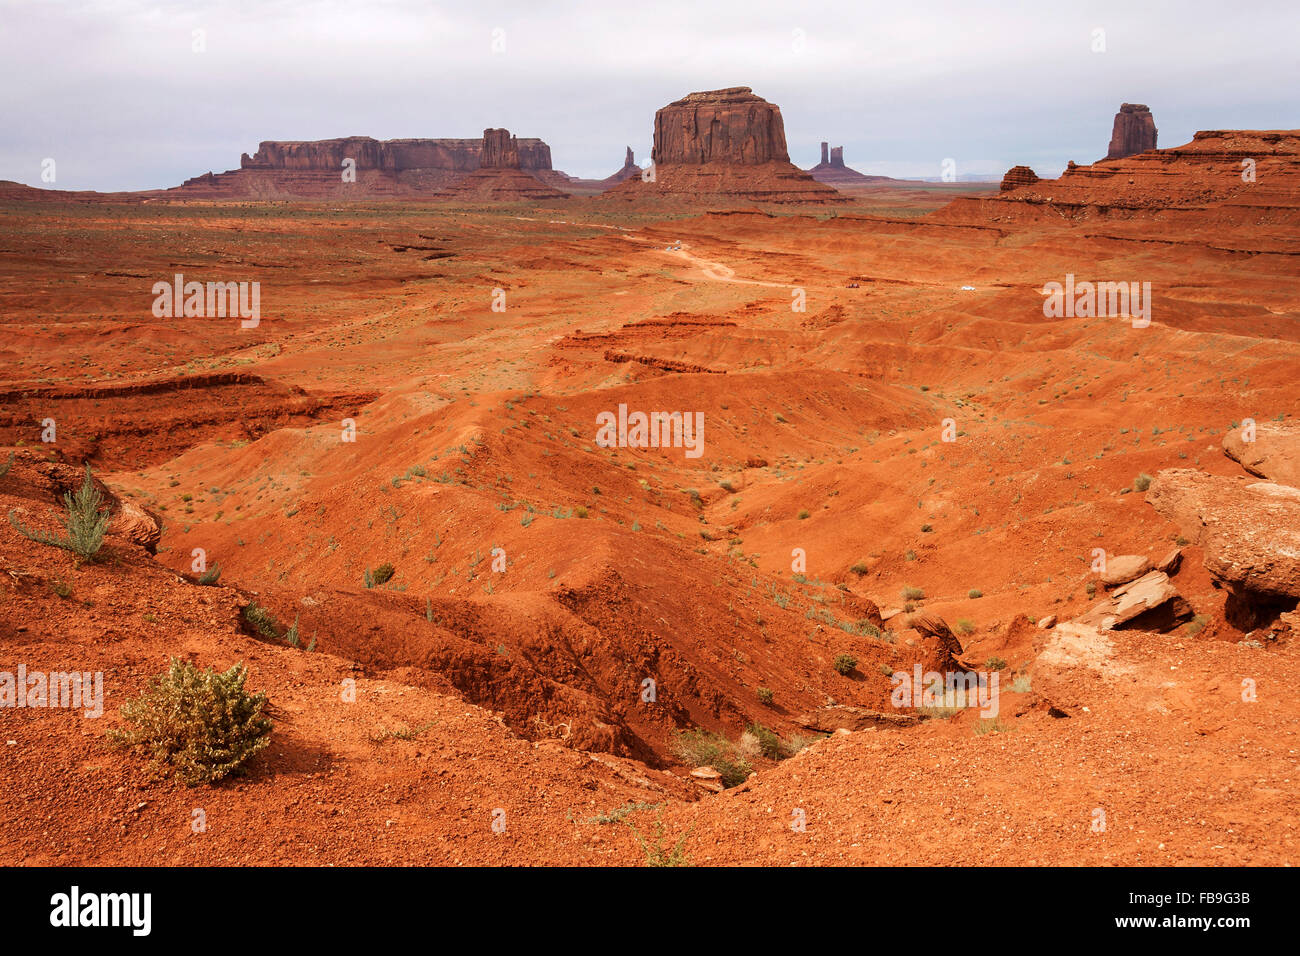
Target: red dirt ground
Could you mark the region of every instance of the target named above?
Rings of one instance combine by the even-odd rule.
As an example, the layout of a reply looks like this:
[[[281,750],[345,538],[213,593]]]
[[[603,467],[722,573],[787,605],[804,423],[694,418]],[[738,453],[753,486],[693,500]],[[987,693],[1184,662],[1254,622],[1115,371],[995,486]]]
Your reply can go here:
[[[104,671],[105,715],[0,708],[0,848],[16,863],[638,864],[646,858],[631,827],[595,819],[632,803],[627,819],[699,864],[1294,863],[1298,653],[1286,626],[1247,638],[1223,619],[1224,599],[1190,546],[1172,582],[1201,619],[1168,634],[1121,630],[1080,648],[1024,618],[1073,618],[1090,607],[1091,550],[1159,557],[1179,535],[1133,488],[1136,476],[1172,466],[1243,475],[1219,445],[1233,421],[1295,416],[1300,365],[1300,177],[1293,159],[1260,160],[1259,192],[1216,186],[1235,161],[1218,152],[1120,161],[1117,174],[1014,191],[879,187],[833,209],[700,210],[579,198],[536,205],[7,202],[0,265],[0,456],[16,452],[0,501],[26,525],[55,529],[59,508],[48,462],[90,463],[111,491],[162,518],[157,555],[116,534],[93,565],[28,540],[0,521],[0,669]],[[192,791],[105,745],[104,732],[172,654],[222,669],[241,659],[272,702],[273,741],[242,776]],[[971,713],[825,735],[847,706],[891,715],[889,671],[941,664],[941,647],[906,624],[904,588],[917,609],[966,623],[964,659],[1005,662],[998,724]],[[717,795],[692,782],[673,745],[675,730],[700,726],[735,740],[752,721],[808,745],[790,760],[753,759],[757,777]],[[194,280],[261,281],[262,321],[153,318],[151,286],[179,272]],[[703,412],[705,453],[597,446],[596,415],[618,408]],[[1151,327],[1121,317],[1044,318],[1041,286],[1066,277],[1152,283]],[[239,620],[249,600],[298,625],[312,651],[254,637]],[[198,547],[223,570],[218,587],[199,587],[190,566]],[[388,561],[397,571],[385,587],[365,588],[364,573]],[[848,676],[831,667],[841,652],[858,659]],[[43,419],[56,419],[58,442],[41,442]],[[1242,702],[1242,679],[1256,681],[1258,701]],[[1151,188],[1105,192],[1117,177]]]

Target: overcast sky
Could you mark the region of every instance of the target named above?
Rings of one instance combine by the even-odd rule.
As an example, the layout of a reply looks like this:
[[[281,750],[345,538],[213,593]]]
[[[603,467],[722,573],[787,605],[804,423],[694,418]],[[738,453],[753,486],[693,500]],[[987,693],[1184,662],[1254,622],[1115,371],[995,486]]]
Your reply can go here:
[[[549,142],[555,167],[577,176],[603,177],[621,167],[625,145],[647,162],[655,110],[691,91],[743,85],[782,107],[792,161],[805,168],[818,162],[820,140],[844,146],[847,164],[865,173],[938,177],[944,158],[952,158],[960,175],[995,174],[1021,162],[1054,177],[1069,159],[1089,163],[1105,155],[1115,111],[1124,100],[1151,105],[1162,146],[1183,144],[1200,128],[1300,128],[1300,0],[1136,2],[988,3],[949,0],[817,3],[756,0],[602,0],[582,3],[409,0],[176,0],[0,0],[0,178],[41,186],[42,159],[56,160],[57,188],[110,190],[166,187],[203,172],[238,168],[240,155],[268,139],[477,137],[485,127],[499,126]],[[204,51],[196,52],[194,30],[203,30]]]

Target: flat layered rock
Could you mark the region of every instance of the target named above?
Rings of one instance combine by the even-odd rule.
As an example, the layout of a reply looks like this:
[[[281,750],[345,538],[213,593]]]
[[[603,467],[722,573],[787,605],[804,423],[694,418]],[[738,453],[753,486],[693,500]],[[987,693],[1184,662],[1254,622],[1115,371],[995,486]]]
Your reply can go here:
[[[1108,587],[1118,586],[1134,580],[1148,572],[1152,566],[1150,560],[1142,555],[1120,555],[1106,559],[1106,570],[1101,576],[1102,583]]]
[[[1205,567],[1216,580],[1233,591],[1300,599],[1300,488],[1269,482],[1257,482],[1214,476],[1187,469],[1168,469],[1158,473],[1145,497],[1149,505],[1178,525],[1182,534],[1205,550]]]
[[[1079,618],[1076,623],[1106,630],[1124,626],[1132,626],[1152,630],[1166,630],[1182,620],[1190,619],[1193,611],[1169,581],[1168,575],[1159,571],[1150,571],[1137,579],[1122,586]]]

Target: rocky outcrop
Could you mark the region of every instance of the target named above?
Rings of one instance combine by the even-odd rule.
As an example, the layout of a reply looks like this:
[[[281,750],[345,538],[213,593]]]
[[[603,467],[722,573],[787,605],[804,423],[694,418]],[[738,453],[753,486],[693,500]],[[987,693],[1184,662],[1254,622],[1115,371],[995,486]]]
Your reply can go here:
[[[253,156],[244,153],[241,159],[242,169],[297,169],[326,170],[337,174],[346,158],[354,159],[358,170],[379,169],[395,172],[412,170],[435,169],[469,172],[483,164],[482,152],[485,141],[478,139],[405,139],[381,141],[368,137],[347,137],[338,139],[314,141],[263,141]],[[528,170],[551,170],[550,147],[538,138],[515,140],[519,158],[519,167]]]
[[[568,198],[566,194],[546,184],[519,168],[520,160],[516,139],[505,129],[491,128],[485,130],[480,152],[481,164],[479,168],[459,179],[448,188],[438,192],[437,198],[460,202],[530,202]]]
[[[1113,587],[1130,582],[1151,570],[1151,562],[1147,557],[1140,555],[1120,555],[1107,559],[1105,570],[1101,576],[1103,585],[1107,587]]]
[[[887,177],[865,175],[844,165],[843,146],[829,147],[827,142],[821,142],[821,162],[807,172],[819,182],[838,188],[894,181]]]
[[[632,178],[641,176],[643,170],[635,163],[633,149],[629,145],[626,149],[625,160],[623,167],[610,176],[599,182],[605,188],[611,188]]]
[[[1146,105],[1124,103],[1115,117],[1112,134],[1106,159],[1119,159],[1157,148],[1157,131],[1152,114]]]
[[[1006,192],[1023,186],[1032,185],[1038,182],[1040,178],[1029,166],[1017,165],[1008,170],[1001,181],[1000,192]]]
[[[1300,488],[1269,482],[1213,476],[1192,469],[1169,469],[1159,472],[1146,494],[1147,503],[1176,524],[1189,541],[1204,548],[1204,565],[1216,582],[1227,589],[1231,595],[1225,612],[1230,621],[1249,627],[1280,611],[1294,609],[1300,596]]]
[[[630,179],[605,194],[607,198],[630,201],[642,200],[731,205],[738,203],[838,203],[847,198],[793,166],[789,160],[780,108],[753,94],[747,86],[691,94],[657,111],[655,119],[652,174]]]
[[[1111,595],[1077,619],[1075,623],[1107,630],[1119,627],[1133,627],[1146,630],[1165,631],[1194,616],[1191,607],[1178,593],[1164,572],[1150,571],[1116,589]]]
[[[1270,421],[1230,430],[1224,437],[1223,448],[1227,456],[1239,462],[1243,468],[1253,474],[1279,483],[1300,487],[1300,422],[1274,422]]]

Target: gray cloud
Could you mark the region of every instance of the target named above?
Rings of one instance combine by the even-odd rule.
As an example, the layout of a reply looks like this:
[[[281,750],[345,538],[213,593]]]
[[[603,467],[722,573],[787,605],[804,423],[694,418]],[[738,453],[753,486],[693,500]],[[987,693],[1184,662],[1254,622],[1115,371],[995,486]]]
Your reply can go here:
[[[671,0],[643,4],[530,2],[442,4],[401,0],[144,3],[137,0],[8,0],[1,4],[0,178],[40,185],[41,159],[57,159],[59,188],[136,189],[168,186],[201,172],[232,168],[263,139],[476,136],[491,125],[550,142],[556,167],[575,175],[603,177],[620,166],[625,144],[647,158],[654,110],[690,91],[745,84],[782,107],[793,161],[805,167],[816,163],[821,139],[844,145],[848,164],[870,174],[937,175],[943,158],[954,158],[959,173],[998,173],[1022,161],[1052,176],[1070,159],[1087,163],[1104,155],[1114,112],[1122,100],[1151,104],[1164,146],[1186,142],[1197,128],[1296,128],[1300,73],[1293,45],[1300,32],[1300,7],[1291,0],[1255,3],[1245,12],[1201,0],[1134,7],[1130,2],[897,4]],[[1092,53],[1093,30],[1105,30],[1106,53]],[[206,52],[192,52],[193,30],[206,30]],[[492,51],[493,30],[504,30],[505,52]]]

